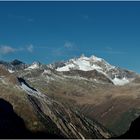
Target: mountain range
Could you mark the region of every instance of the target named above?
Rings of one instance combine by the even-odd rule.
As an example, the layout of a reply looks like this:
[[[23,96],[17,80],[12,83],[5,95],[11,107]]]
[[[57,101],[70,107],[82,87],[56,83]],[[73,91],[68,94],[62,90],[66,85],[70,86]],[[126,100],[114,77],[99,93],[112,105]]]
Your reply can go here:
[[[140,76],[138,73],[112,65],[103,59],[95,56],[87,57],[83,55],[82,56],[65,61],[58,62],[51,64],[43,64],[39,62],[35,62],[31,64],[27,64],[17,59],[11,62],[0,61],[0,98],[12,105],[13,110],[23,121],[27,130],[33,133],[42,132],[45,138],[49,137],[54,138],[58,137],[63,138],[78,138],[82,139],[87,138],[109,138],[122,135],[129,129],[131,122],[137,118],[140,114]],[[1,109],[5,112],[5,109]]]

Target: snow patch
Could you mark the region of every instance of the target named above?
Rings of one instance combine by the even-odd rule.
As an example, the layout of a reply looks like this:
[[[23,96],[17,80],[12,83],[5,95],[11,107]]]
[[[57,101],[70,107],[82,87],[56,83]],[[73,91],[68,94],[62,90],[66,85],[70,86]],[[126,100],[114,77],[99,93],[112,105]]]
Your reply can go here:
[[[51,74],[52,73],[51,70],[43,70],[45,71],[41,74]]]
[[[46,77],[47,79],[48,81],[48,79],[53,80],[52,75],[52,74],[51,70],[44,70],[41,75]]]
[[[35,69],[40,67],[36,64],[34,64],[30,66],[29,65],[28,69]]]
[[[119,86],[123,85],[128,84],[130,81],[126,78],[125,77],[121,79],[120,79],[116,77],[111,81],[116,85],[121,85]]]
[[[29,87],[25,84],[22,82],[21,83],[21,88],[25,91],[30,95],[38,95],[44,97],[44,95],[40,92]]]
[[[10,69],[7,70],[11,73],[12,73],[16,72]]]
[[[5,76],[0,76],[0,80],[3,84],[7,85],[7,82],[5,80]]]
[[[37,91],[34,90],[29,87],[22,82],[21,83],[21,88],[28,92],[28,93],[33,94],[37,94]]]
[[[75,65],[73,64],[69,64],[63,67],[58,68],[55,70],[60,71],[69,71],[72,67],[73,69]]]

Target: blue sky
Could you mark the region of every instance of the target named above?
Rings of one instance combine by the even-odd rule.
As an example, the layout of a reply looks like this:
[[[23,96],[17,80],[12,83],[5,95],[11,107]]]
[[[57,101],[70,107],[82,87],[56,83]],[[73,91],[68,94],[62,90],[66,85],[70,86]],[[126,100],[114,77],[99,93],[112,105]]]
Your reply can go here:
[[[0,2],[0,59],[10,61],[16,58],[21,60],[27,63],[31,63],[38,60],[43,63],[52,63],[56,61],[64,60],[84,54],[87,56],[94,55],[101,57],[108,61],[111,64],[125,68],[136,71],[140,73],[140,66],[139,62],[140,58],[140,2]]]

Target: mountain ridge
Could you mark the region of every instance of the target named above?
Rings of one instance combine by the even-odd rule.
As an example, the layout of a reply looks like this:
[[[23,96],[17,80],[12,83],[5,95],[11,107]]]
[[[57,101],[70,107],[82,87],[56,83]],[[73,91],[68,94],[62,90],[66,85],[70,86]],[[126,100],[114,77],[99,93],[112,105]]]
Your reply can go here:
[[[50,64],[43,64],[37,61],[36,61],[31,64],[25,64],[25,63],[21,61],[16,59],[10,62],[2,61],[0,61],[0,65],[1,64],[5,65],[10,73],[13,73],[14,71],[23,70],[45,69],[51,69],[60,72],[65,72],[77,70],[85,72],[97,70],[96,71],[101,74],[99,75],[105,75],[102,77],[106,76],[106,78],[110,80],[115,85],[124,85],[129,83],[134,80],[138,75],[138,74],[132,71],[120,68],[120,67],[113,66],[103,59],[95,56],[96,55],[93,55],[89,57],[83,55],[78,58],[74,58],[64,62],[61,61],[56,63]]]
[[[140,87],[139,83],[140,79],[139,75],[131,71],[119,68],[111,65],[104,60],[93,56],[90,58],[83,56],[82,57],[73,59],[67,62],[62,62],[54,64],[48,65],[42,64],[38,62],[31,64],[26,64],[18,60],[14,61],[14,66],[11,64],[7,65],[8,62],[1,64],[0,70],[0,86],[1,92],[0,97],[5,99],[9,101],[14,107],[18,113],[25,121],[29,129],[37,130],[36,125],[37,125],[39,130],[43,131],[47,131],[49,125],[52,124],[51,132],[57,135],[60,130],[65,137],[71,138],[91,138],[107,138],[112,137],[112,132],[118,136],[123,133],[128,129],[131,122],[136,118],[135,113],[140,115],[139,106],[139,91]],[[130,80],[129,83],[117,85],[111,80],[116,78],[117,79],[124,80],[123,83],[126,79]],[[57,69],[67,66],[72,63],[74,67],[76,62],[76,68],[72,69],[68,69],[68,71],[58,71]],[[98,130],[104,130],[105,125],[105,134],[103,133],[101,134],[95,131],[96,127],[94,126],[98,126]],[[32,123],[30,119],[38,117],[38,121],[36,118],[32,125]],[[87,70],[82,70],[78,68],[83,68],[83,64],[85,68],[90,68]],[[69,131],[72,131],[72,137],[69,136]],[[23,103],[16,103],[17,100]],[[32,111],[32,115],[28,113]],[[41,124],[45,121],[45,125]],[[102,126],[98,125],[98,121]],[[132,77],[134,80],[130,81]],[[30,111],[26,112],[29,108]],[[81,113],[84,116],[80,116]],[[97,120],[97,123],[93,120]],[[92,134],[92,131],[96,133]],[[24,112],[27,114],[25,116]],[[29,119],[31,122],[28,122]],[[26,104],[28,105],[26,108]],[[43,114],[43,118],[41,117]],[[120,124],[122,125],[120,128]],[[88,125],[90,128],[89,130]],[[25,109],[23,110],[21,108]]]

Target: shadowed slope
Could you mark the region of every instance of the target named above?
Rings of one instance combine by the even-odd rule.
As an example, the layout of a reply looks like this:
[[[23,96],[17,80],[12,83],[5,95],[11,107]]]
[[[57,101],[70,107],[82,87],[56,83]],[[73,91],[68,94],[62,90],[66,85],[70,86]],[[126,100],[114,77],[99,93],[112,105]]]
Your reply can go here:
[[[23,119],[21,118],[15,113],[11,104],[3,99],[0,99],[0,138],[60,138],[60,137],[56,135],[52,135],[47,133],[39,132],[35,133],[31,132],[30,131],[26,129]]]
[[[132,122],[130,127],[128,131],[122,135],[116,138],[123,139],[121,138],[126,139],[136,139],[140,138],[140,117],[139,117]]]
[[[21,134],[23,137],[23,134],[28,133],[25,127],[24,122],[14,111],[12,105],[8,102],[2,99],[0,99],[0,134],[1,132],[0,137],[3,138],[14,138],[12,137],[16,138],[20,136]]]

